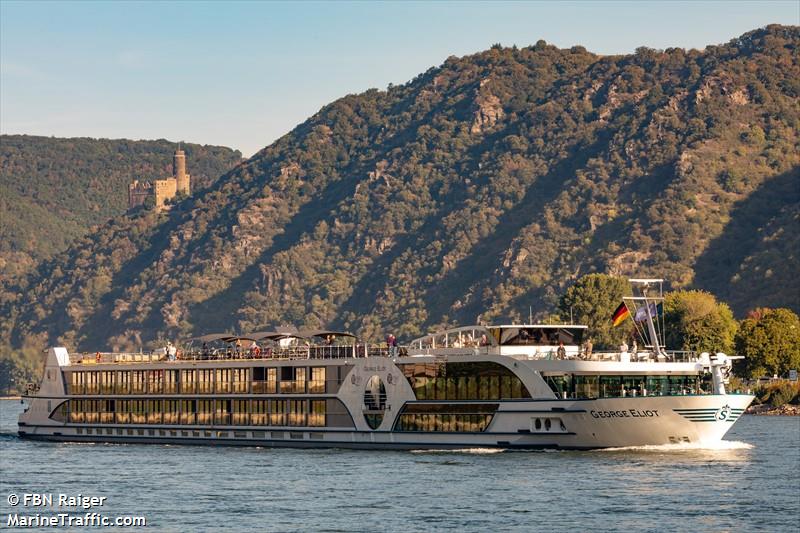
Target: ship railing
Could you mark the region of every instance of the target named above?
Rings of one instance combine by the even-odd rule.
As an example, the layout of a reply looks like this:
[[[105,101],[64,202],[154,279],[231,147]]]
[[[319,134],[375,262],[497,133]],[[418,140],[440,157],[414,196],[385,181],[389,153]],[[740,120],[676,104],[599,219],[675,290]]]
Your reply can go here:
[[[390,357],[390,350],[387,346],[375,344],[359,344],[357,345],[302,345],[272,348],[265,348],[258,351],[235,349],[207,351],[194,350],[184,351],[178,351],[176,361],[235,360],[262,360],[327,359],[359,358],[374,357]],[[166,362],[171,359],[160,351],[148,353],[141,353],[98,352],[70,354],[70,364],[85,365],[119,363],[145,363]]]
[[[600,361],[607,362],[623,362],[638,363],[636,362],[659,363],[694,362],[699,361],[698,353],[690,351],[668,351],[658,354],[648,351],[626,352],[620,352],[592,352],[591,354],[581,353],[567,356],[568,360]],[[554,359],[553,355],[548,353],[543,356],[533,356],[527,358],[536,359]]]
[[[133,363],[138,362],[145,363],[163,361],[167,357],[162,353],[157,352],[145,353],[95,352],[90,353],[82,353],[70,354],[70,363],[86,365],[93,364],[122,363]]]

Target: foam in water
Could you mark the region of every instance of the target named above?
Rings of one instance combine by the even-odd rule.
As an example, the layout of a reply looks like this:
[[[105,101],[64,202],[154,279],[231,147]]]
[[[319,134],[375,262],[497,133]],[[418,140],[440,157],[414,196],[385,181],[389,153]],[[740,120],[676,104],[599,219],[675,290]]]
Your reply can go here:
[[[411,453],[449,453],[472,454],[494,454],[503,452],[506,450],[502,448],[465,448],[461,449],[428,449],[410,450]]]
[[[611,451],[615,452],[624,451],[665,452],[671,452],[694,451],[700,450],[704,451],[727,450],[748,450],[753,448],[753,445],[742,441],[731,441],[721,440],[714,442],[680,443],[672,444],[633,446],[624,447],[606,448],[599,451]]]

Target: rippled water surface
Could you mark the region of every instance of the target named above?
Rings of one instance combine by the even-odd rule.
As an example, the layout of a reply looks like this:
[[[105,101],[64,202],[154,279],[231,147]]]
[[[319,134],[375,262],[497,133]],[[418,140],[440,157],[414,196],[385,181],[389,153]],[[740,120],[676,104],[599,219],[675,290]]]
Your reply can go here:
[[[427,531],[443,529],[477,531],[798,531],[800,509],[800,417],[742,417],[718,448],[646,447],[586,452],[499,452],[481,449],[460,451],[412,452],[271,449],[179,446],[36,443],[16,438],[16,419],[21,407],[19,401],[0,401],[0,504],[4,529],[9,511],[34,514],[37,510],[9,507],[8,493],[62,493],[107,496],[108,502],[99,510],[106,515],[144,515],[151,531]]]

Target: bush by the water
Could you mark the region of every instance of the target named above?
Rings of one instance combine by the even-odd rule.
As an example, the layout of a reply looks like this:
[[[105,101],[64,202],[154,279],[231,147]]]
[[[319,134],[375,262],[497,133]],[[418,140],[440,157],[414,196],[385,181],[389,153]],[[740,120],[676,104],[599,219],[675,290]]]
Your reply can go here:
[[[755,390],[756,400],[759,404],[769,404],[776,407],[788,404],[800,404],[800,382],[778,381],[780,382],[771,383],[761,386]]]

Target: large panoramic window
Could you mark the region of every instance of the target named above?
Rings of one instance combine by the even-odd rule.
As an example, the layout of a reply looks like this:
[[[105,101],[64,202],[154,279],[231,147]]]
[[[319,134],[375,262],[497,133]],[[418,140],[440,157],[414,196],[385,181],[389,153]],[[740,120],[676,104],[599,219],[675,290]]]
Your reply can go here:
[[[402,410],[395,425],[395,431],[444,432],[484,432],[491,422],[493,415],[498,408],[498,404],[429,404],[408,404]]]
[[[214,401],[215,407],[215,411],[214,424],[223,425],[227,425],[231,423],[231,400],[225,399],[218,399]]]
[[[50,414],[53,420],[77,423],[170,425],[247,425],[270,426],[323,427],[328,424],[328,402],[338,402],[340,407],[333,406],[334,415],[346,413],[346,408],[337,400],[313,399],[272,400],[262,399],[230,399],[224,398],[190,399],[149,398],[128,400],[104,399],[74,399],[63,402]],[[382,405],[380,399],[373,407]]]
[[[130,423],[130,400],[117,400],[116,405],[115,420],[117,424],[126,424]]]
[[[211,369],[197,369],[197,380],[196,389],[197,393],[202,394],[209,394],[213,392],[213,377],[214,371]]]
[[[180,410],[179,417],[179,422],[182,424],[196,424],[196,400],[180,400],[179,406]]]
[[[308,421],[308,426],[318,427],[322,427],[326,425],[326,400],[311,400]]]
[[[130,392],[131,380],[130,371],[117,371],[115,379],[115,394],[129,394]]]
[[[326,367],[311,367],[311,381],[310,379],[309,384],[308,393],[325,393]]]
[[[267,425],[268,421],[267,416],[267,404],[268,400],[251,400],[250,423],[253,425]]]
[[[162,401],[157,399],[155,400],[148,400],[147,409],[146,419],[148,424],[158,424],[162,423]]]
[[[100,372],[95,371],[86,372],[85,385],[85,394],[97,394],[100,392],[99,385],[99,376]]]
[[[648,375],[580,375],[566,374],[562,375],[543,375],[545,381],[558,398],[570,399],[575,398],[596,398],[706,394],[712,390],[710,374],[702,376],[694,375],[670,375],[666,376]]]
[[[287,408],[288,400],[269,400],[269,415],[270,425],[281,426],[287,425]]]
[[[306,426],[307,400],[289,400],[289,416],[288,421],[290,426]]]
[[[179,370],[165,370],[164,373],[163,387],[164,393],[169,394],[174,394],[178,393],[179,375]]]
[[[197,412],[196,416],[197,424],[211,424],[213,417],[213,401],[204,399],[202,400],[197,400]]]
[[[231,392],[231,369],[226,368],[224,369],[216,369],[215,392],[224,394]]]
[[[191,394],[195,393],[196,379],[196,375],[195,370],[181,370],[179,389],[181,394]]]
[[[239,394],[248,393],[248,386],[250,379],[250,368],[235,368],[231,369],[232,379],[232,392]]]
[[[149,394],[159,394],[163,393],[164,370],[152,370],[147,372],[147,390]]]
[[[180,422],[179,411],[179,400],[163,400],[163,424],[177,424]]]
[[[131,393],[136,394],[144,394],[146,391],[146,371],[131,371]]]
[[[69,384],[69,394],[74,395],[81,395],[85,393],[85,372],[75,371],[71,373]]]
[[[429,363],[399,365],[402,369],[404,375],[412,387],[418,400],[492,400],[530,398],[530,393],[518,377],[510,370],[504,366],[493,362]]]
[[[306,392],[306,367],[294,367],[289,366],[281,368],[280,393],[301,394]]]
[[[100,394],[114,394],[114,371],[102,371],[101,373]]]

